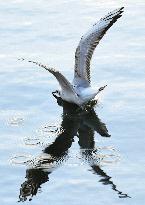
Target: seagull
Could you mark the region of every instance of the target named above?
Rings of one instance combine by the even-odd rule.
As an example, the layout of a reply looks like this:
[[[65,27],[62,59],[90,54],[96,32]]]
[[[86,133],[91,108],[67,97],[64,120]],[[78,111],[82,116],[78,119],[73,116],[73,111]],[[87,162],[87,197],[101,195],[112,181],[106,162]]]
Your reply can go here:
[[[75,61],[74,74],[74,78],[72,83],[70,83],[64,75],[59,71],[42,64],[41,63],[29,60],[28,62],[30,62],[42,67],[54,75],[57,80],[59,84],[61,89],[54,92],[52,94],[56,94],[60,97],[65,101],[78,105],[80,107],[82,107],[97,96],[107,85],[104,86],[96,89],[96,88],[91,86],[90,81],[90,64],[93,53],[96,47],[99,43],[108,29],[122,16],[123,11],[124,7],[123,7],[116,9],[109,13],[92,26],[92,27],[81,39],[75,53]],[[22,59],[20,60],[24,60],[26,59]]]

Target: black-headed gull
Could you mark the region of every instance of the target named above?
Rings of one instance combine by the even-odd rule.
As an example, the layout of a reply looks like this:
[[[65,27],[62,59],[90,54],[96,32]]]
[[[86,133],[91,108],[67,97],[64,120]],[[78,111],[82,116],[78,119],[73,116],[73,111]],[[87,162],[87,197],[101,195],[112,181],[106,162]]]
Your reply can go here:
[[[33,61],[28,61],[34,63],[36,63],[35,64],[44,68],[55,76],[58,81],[61,88],[61,89],[62,90],[54,92],[56,93],[64,100],[68,102],[76,104],[81,107],[89,101],[95,98],[96,95],[106,87],[106,86],[101,87],[98,89],[91,87],[90,82],[90,62],[94,51],[96,47],[106,32],[117,20],[120,16],[121,18],[124,7],[121,7],[121,8],[113,10],[113,11],[109,13],[104,17],[102,18],[95,24],[93,26],[81,39],[75,53],[75,61],[74,78],[72,83],[69,82],[64,75],[63,75],[58,71],[52,68],[50,68],[40,63]]]

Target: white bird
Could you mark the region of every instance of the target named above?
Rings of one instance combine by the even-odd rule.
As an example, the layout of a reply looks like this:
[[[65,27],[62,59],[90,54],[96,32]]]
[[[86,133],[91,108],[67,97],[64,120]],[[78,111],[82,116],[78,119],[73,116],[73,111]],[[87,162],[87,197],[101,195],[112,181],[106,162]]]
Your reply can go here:
[[[97,94],[107,86],[102,87],[98,89],[92,88],[90,84],[90,62],[94,51],[99,42],[102,38],[106,32],[117,20],[120,16],[121,18],[124,7],[121,7],[121,8],[113,10],[113,11],[109,13],[103,18],[102,18],[95,24],[93,26],[81,39],[75,53],[75,61],[74,78],[72,83],[71,83],[58,71],[52,68],[50,68],[40,63],[33,61],[27,61],[30,62],[35,63],[35,64],[44,68],[48,71],[53,74],[58,81],[61,88],[61,89],[62,90],[54,92],[57,93],[64,100],[71,103],[77,104],[78,106],[82,106],[92,99],[94,99]]]

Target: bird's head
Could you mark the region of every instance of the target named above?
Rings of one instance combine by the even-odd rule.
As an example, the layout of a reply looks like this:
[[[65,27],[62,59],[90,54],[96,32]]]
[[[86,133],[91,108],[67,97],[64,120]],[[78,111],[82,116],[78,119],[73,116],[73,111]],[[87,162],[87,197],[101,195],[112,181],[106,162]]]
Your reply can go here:
[[[59,90],[55,90],[57,91],[52,92],[53,96],[57,98],[62,96],[61,95],[61,94]]]

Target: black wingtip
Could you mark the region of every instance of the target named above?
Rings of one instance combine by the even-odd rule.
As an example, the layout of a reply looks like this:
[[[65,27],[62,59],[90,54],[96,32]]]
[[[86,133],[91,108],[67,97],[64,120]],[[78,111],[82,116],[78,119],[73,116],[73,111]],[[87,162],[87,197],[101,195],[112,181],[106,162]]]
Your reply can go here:
[[[124,12],[124,7],[121,7],[119,10],[119,12],[117,16],[119,19],[121,17],[123,12]]]
[[[121,7],[120,10],[121,13],[125,12],[124,11],[124,7]]]
[[[121,10],[125,9],[124,8],[124,6],[119,9]]]

